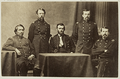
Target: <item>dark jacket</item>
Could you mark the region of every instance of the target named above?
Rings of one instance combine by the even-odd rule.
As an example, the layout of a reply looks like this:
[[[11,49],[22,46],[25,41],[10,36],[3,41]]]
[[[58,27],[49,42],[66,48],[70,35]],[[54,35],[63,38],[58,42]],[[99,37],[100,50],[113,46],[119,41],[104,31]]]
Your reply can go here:
[[[49,51],[53,53],[67,53],[74,52],[75,51],[75,47],[73,42],[71,38],[67,35],[66,34],[62,35],[63,47],[63,49],[61,51],[59,45],[60,39],[57,33],[55,36],[51,38],[50,43],[50,47]]]
[[[13,37],[8,39],[6,43],[3,45],[2,50],[15,51],[16,48],[20,51],[21,55],[22,56],[18,56],[17,54],[17,59],[16,63],[19,65],[23,62],[25,62],[27,65],[29,62],[28,58],[27,60],[28,56],[31,56],[29,55],[34,54],[34,48],[29,40],[29,39],[23,37],[22,39],[19,39],[17,35],[13,36]]]
[[[80,21],[82,22],[76,22],[75,26],[73,28],[72,39],[73,39],[76,46],[75,54],[76,53],[83,53],[90,54],[91,50],[92,47],[95,42],[98,38],[98,34],[97,27],[96,23],[90,21],[86,22],[84,21]]]
[[[115,40],[108,37],[109,38],[107,38],[104,40],[101,38],[98,39],[95,43],[92,49],[92,55],[94,55],[100,57],[107,57],[105,58],[113,57],[114,53],[114,48],[115,50],[114,46],[115,48]],[[104,50],[107,50],[107,52],[104,52]]]
[[[49,47],[49,43],[48,43],[50,35],[50,26],[47,22],[43,21],[45,20],[41,21],[39,19],[37,20],[33,23],[31,24],[29,29],[28,38],[33,44],[35,48],[36,57],[37,56],[38,56],[39,53],[48,53]]]

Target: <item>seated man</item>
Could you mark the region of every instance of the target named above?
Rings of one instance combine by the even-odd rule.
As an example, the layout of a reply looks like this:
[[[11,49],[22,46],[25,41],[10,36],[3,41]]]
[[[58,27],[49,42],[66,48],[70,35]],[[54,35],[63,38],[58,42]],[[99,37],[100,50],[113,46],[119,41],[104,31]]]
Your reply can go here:
[[[107,27],[103,27],[101,30],[101,33],[102,37],[97,40],[94,45],[92,49],[92,56],[93,60],[92,58],[93,65],[95,70],[93,70],[97,72],[94,72],[98,74],[94,75],[98,77],[108,76],[112,76],[112,71],[113,65],[112,67],[113,62],[113,58],[114,54],[113,55],[114,51],[114,46],[115,48],[114,44],[115,46],[115,40],[110,38],[109,35],[109,31]]]
[[[23,37],[24,31],[25,29],[23,25],[20,24],[16,26],[14,31],[16,35],[11,38],[9,38],[2,48],[2,50],[15,51],[17,53],[17,57],[16,62],[17,72],[20,71],[20,76],[26,76],[27,74],[29,62],[30,64],[32,60],[33,60],[34,56],[33,52],[34,54],[34,48],[33,48],[31,43],[30,42],[27,38]]]
[[[58,23],[60,24],[57,24],[56,28],[58,32],[58,34],[57,34],[53,37],[52,37],[50,41],[50,45],[49,48],[51,53],[68,53],[72,52],[70,53],[74,52],[75,48],[75,46],[72,40],[68,35],[64,34],[65,29],[65,25],[62,23]]]

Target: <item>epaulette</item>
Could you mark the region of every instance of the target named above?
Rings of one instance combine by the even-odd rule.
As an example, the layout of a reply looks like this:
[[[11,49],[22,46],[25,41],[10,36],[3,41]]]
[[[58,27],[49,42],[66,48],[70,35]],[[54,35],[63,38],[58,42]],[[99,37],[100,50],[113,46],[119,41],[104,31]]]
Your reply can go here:
[[[111,41],[114,42],[116,40],[112,39]]]

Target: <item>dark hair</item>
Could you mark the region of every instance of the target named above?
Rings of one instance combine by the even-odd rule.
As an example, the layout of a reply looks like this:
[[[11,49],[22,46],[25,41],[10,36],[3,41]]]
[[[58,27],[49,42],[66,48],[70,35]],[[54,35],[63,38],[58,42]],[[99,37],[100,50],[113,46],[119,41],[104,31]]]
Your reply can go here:
[[[64,26],[64,31],[65,29],[65,25],[62,23],[58,23],[56,27],[57,29],[58,27],[58,25]]]
[[[41,8],[37,9],[36,13],[37,15],[39,10],[45,11],[44,12],[45,15],[46,13],[45,9]]]
[[[106,26],[102,27],[101,30],[102,32],[102,28],[107,29],[109,30],[110,29]]]
[[[83,11],[90,11],[90,9],[83,9]]]
[[[16,26],[15,27],[14,31],[16,34],[18,27],[19,26],[23,27],[23,30],[25,30],[24,26],[22,24],[20,24]]]

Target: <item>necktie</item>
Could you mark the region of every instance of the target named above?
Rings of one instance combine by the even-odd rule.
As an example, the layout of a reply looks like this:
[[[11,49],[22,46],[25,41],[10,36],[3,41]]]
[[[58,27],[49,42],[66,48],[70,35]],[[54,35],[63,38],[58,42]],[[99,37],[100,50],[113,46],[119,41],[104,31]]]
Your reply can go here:
[[[60,38],[59,48],[60,47],[64,46],[63,45],[62,36],[59,36]]]

